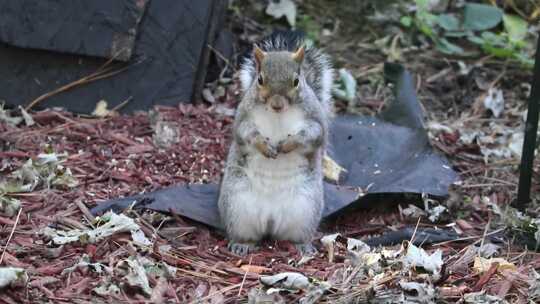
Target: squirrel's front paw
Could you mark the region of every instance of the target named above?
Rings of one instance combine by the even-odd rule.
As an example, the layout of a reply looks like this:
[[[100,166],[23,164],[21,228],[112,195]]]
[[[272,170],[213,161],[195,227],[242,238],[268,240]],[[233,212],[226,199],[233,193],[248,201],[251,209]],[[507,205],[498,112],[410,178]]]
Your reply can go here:
[[[276,148],[269,143],[268,139],[265,138],[261,136],[257,136],[255,139],[254,144],[258,151],[262,153],[265,157],[275,159],[277,156],[278,152]]]
[[[228,247],[229,250],[234,254],[240,256],[245,256],[250,252],[254,251],[256,248],[255,244],[251,243],[243,243],[229,242]]]
[[[283,140],[278,143],[278,147],[277,149],[279,153],[288,153],[295,150],[301,146],[301,145],[295,136],[289,136],[287,139]]]

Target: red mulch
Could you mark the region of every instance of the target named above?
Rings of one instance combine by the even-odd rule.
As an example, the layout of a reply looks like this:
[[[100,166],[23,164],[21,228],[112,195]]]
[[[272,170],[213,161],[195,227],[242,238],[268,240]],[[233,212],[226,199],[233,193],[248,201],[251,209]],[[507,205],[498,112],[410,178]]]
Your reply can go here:
[[[179,142],[166,149],[157,148],[152,141],[153,132],[147,113],[93,119],[81,118],[65,112],[48,110],[32,114],[37,126],[16,128],[0,123],[0,144],[7,148],[0,152],[2,176],[20,167],[29,158],[36,157],[49,144],[55,152],[67,152],[69,156],[64,166],[70,168],[80,184],[72,189],[39,190],[15,195],[22,203],[22,210],[14,234],[5,251],[2,265],[26,268],[30,278],[28,284],[21,288],[4,289],[0,302],[11,303],[31,303],[38,299],[58,303],[94,303],[98,300],[134,303],[142,303],[150,299],[137,290],[124,289],[117,295],[102,298],[91,290],[102,283],[102,275],[87,269],[79,269],[67,274],[61,274],[64,269],[77,263],[84,253],[93,261],[112,267],[129,256],[144,256],[156,261],[163,261],[178,268],[176,275],[165,281],[150,277],[150,284],[155,290],[150,300],[184,303],[198,299],[229,302],[245,299],[250,288],[258,285],[259,274],[299,271],[306,275],[324,280],[344,266],[345,254],[343,250],[338,251],[333,262],[327,260],[326,252],[319,241],[315,243],[321,253],[305,265],[297,266],[300,257],[292,245],[286,242],[269,242],[261,250],[245,258],[236,257],[227,251],[225,238],[218,233],[194,222],[175,216],[160,216],[150,212],[141,213],[129,212],[150,239],[154,241],[153,247],[145,249],[132,245],[130,234],[118,234],[94,244],[73,243],[59,247],[52,246],[39,232],[45,226],[67,229],[88,227],[91,217],[87,210],[104,200],[159,189],[176,183],[213,182],[219,180],[231,132],[232,117],[217,113],[214,107],[182,105],[177,108],[158,107],[164,120],[173,121],[179,125],[180,137]],[[384,212],[376,211],[360,211],[349,214],[325,226],[329,232],[338,231],[349,237],[359,237],[416,223],[407,222],[401,219],[397,207]],[[448,299],[456,299],[465,292],[485,288],[491,289],[506,288],[504,296],[514,287],[509,279],[496,273],[496,269],[482,276],[473,273],[470,266],[447,275],[437,284]],[[466,246],[481,239],[488,216],[488,210],[479,206],[480,196],[474,196],[469,216],[456,222],[456,226],[463,236],[477,236],[465,242],[452,242],[439,246],[443,250],[444,262],[451,266],[462,254]],[[16,221],[15,217],[0,216],[0,242],[3,249]],[[509,260],[517,256],[531,263],[523,268],[540,266],[539,254],[523,254],[514,250],[506,252]],[[491,196],[501,204],[509,203],[508,195],[496,193]],[[164,250],[164,245],[172,245],[171,251]]]

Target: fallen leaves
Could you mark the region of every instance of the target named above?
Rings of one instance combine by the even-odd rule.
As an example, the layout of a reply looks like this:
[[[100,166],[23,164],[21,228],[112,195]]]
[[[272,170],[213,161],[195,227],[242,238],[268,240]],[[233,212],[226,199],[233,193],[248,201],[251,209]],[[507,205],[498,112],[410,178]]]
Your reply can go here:
[[[290,26],[294,27],[296,23],[296,17],[297,11],[296,4],[291,0],[279,0],[277,1],[269,1],[268,5],[266,9],[266,14],[267,14],[277,19],[281,18],[281,17],[285,16]]]
[[[470,258],[458,259],[470,254],[460,250],[461,243],[440,247],[441,255],[432,249],[407,246],[371,248],[360,240],[347,236],[378,232],[384,227],[396,224],[399,214],[378,224],[377,229],[358,228],[359,223],[369,223],[365,220],[342,221],[341,234],[322,238],[318,255],[305,260],[297,256],[293,246],[286,242],[271,243],[252,255],[253,261],[249,263],[228,254],[223,237],[200,226],[177,217],[133,210],[125,214],[107,214],[93,220],[84,210],[101,200],[159,188],[175,183],[208,180],[219,178],[225,155],[232,118],[215,110],[183,105],[177,109],[159,108],[159,119],[173,129],[176,139],[163,146],[155,145],[156,130],[147,114],[91,119],[76,118],[66,113],[49,111],[32,114],[37,124],[31,127],[21,125],[1,135],[11,141],[10,151],[1,152],[11,160],[5,170],[10,174],[23,167],[29,158],[36,166],[37,160],[50,165],[56,161],[52,155],[37,157],[45,149],[39,144],[47,140],[62,167],[70,169],[72,177],[78,181],[78,187],[52,186],[47,189],[47,178],[42,178],[31,192],[17,193],[14,197],[24,207],[12,241],[7,245],[4,264],[23,269],[32,276],[28,289],[32,293],[56,301],[76,297],[89,301],[98,297],[109,301],[170,301],[184,303],[200,299],[217,302],[252,299],[288,302],[302,299],[307,303],[321,301],[334,302],[345,299],[359,301],[363,299],[418,300],[418,293],[427,300],[435,289],[435,298],[456,299],[470,292],[481,276],[473,272],[474,257],[498,257],[506,248],[491,248],[489,241],[471,251]],[[496,288],[509,294],[518,288],[535,289],[533,277],[530,285],[507,269],[496,273],[483,286],[491,295]],[[475,218],[468,218],[458,222],[464,236],[477,234],[480,226]],[[5,213],[0,219],[6,237],[16,222]],[[5,293],[12,298],[26,297],[21,290],[5,287]],[[273,285],[264,285],[258,279],[282,274]],[[443,286],[437,285],[437,270],[439,270]],[[427,202],[427,209],[434,210],[437,205]],[[37,233],[41,229],[51,232],[48,236]],[[407,257],[408,250],[415,253],[417,258]],[[441,263],[449,268],[450,274],[445,272]],[[427,218],[430,213],[420,208]],[[528,280],[528,271],[522,270]]]
[[[97,228],[84,230],[76,229],[66,231],[54,229],[55,228],[45,227],[41,232],[42,234],[50,238],[54,244],[59,245],[75,242],[80,242],[83,244],[97,242],[107,237],[117,233],[128,232],[132,233],[133,238],[143,243],[148,244],[149,241],[141,236],[137,231],[140,231],[140,226],[135,223],[134,220],[122,214],[118,215],[112,212],[109,212],[101,217],[96,218],[97,222],[102,221],[106,222]]]
[[[0,289],[8,286],[23,285],[28,281],[28,276],[25,269],[13,267],[0,267]]]
[[[502,258],[492,258],[488,259],[481,257],[476,257],[474,261],[473,270],[478,273],[483,273],[488,271],[495,265],[496,270],[502,271],[504,270],[517,271],[517,267],[512,263],[509,262]]]

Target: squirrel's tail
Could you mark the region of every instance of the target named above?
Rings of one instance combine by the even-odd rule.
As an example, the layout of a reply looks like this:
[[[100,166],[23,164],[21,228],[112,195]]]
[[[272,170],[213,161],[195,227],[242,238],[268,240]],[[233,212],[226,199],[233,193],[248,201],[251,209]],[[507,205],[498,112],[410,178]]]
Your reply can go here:
[[[321,102],[327,113],[331,113],[332,105],[331,93],[333,82],[334,73],[330,59],[326,54],[313,47],[306,47],[303,65],[303,69],[306,74],[306,80]],[[263,51],[294,51],[304,43],[304,35],[297,31],[276,31],[269,36],[263,39],[258,45]],[[240,74],[241,87],[244,92],[250,87],[256,76],[256,69],[254,60],[250,52],[241,65]]]

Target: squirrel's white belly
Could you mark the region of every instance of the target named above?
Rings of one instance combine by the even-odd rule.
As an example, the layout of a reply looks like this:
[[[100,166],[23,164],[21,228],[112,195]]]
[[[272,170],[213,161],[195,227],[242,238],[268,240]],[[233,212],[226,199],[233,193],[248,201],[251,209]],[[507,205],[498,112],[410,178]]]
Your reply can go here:
[[[267,158],[254,149],[246,159],[247,163],[244,169],[247,176],[247,191],[242,191],[236,201],[239,214],[245,215],[245,225],[241,235],[257,235],[270,234],[287,239],[300,239],[295,235],[303,230],[295,227],[310,223],[312,216],[313,202],[310,196],[312,192],[310,188],[311,183],[307,172],[309,163],[305,155],[295,151],[285,154],[280,154],[274,159]],[[304,122],[304,113],[297,109],[291,108],[284,113],[275,113],[268,111],[261,107],[252,112],[252,118],[263,136],[268,138],[271,144],[276,145],[280,141],[298,132]]]
[[[275,159],[269,159],[259,154],[253,156],[248,158],[245,171],[253,190],[266,193],[272,193],[284,191],[290,188],[295,188],[299,186],[304,182],[307,172],[308,161],[304,156],[294,152],[284,155],[280,155]]]
[[[294,151],[286,154],[280,154],[274,159],[267,158],[259,152],[254,150],[250,157],[247,160],[246,172],[251,182],[253,188],[258,191],[267,192],[275,192],[282,191],[289,187],[296,187],[303,182],[303,180],[308,162],[305,156]],[[264,106],[258,106],[252,113],[252,118],[262,136],[268,138],[271,144],[276,145],[290,135],[294,135],[302,128],[305,118],[303,111],[295,107],[291,107],[285,113],[276,113],[272,111],[267,111]]]
[[[259,106],[254,109],[253,110],[251,118],[257,127],[258,131],[265,137],[269,139],[270,143],[275,145],[280,141],[286,139],[289,135],[293,135],[302,129],[305,122],[305,116],[304,111],[294,106],[291,107],[286,111],[282,113],[277,113],[268,110],[263,106]]]
[[[300,240],[304,225],[311,223],[313,216],[313,201],[310,187],[312,183],[305,167],[306,162],[305,157],[293,152],[285,155],[281,155],[274,159],[268,159],[261,155],[257,155],[249,160],[246,169],[248,187],[247,191],[241,192],[237,206],[246,217],[244,231],[244,235],[270,235],[278,239]]]
[[[263,191],[253,186],[253,180],[247,181],[251,185],[234,194],[234,212],[237,216],[236,220],[243,224],[237,227],[236,234],[240,237],[247,240],[257,240],[266,234],[278,239],[285,239],[293,241],[301,241],[306,225],[309,226],[315,216],[314,202],[312,196],[312,191],[310,182],[306,182],[301,176],[297,176],[299,185],[280,185],[276,188],[269,187],[267,191]]]

